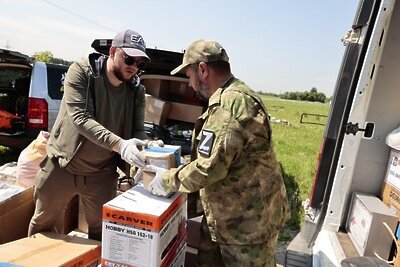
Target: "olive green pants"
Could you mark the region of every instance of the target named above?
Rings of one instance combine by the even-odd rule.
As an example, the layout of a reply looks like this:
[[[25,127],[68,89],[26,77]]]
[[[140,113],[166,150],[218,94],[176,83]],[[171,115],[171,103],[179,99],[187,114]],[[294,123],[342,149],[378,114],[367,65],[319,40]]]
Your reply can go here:
[[[198,251],[198,255],[196,265],[203,267],[221,267],[225,266],[236,267],[269,267],[276,266],[275,256],[275,252],[278,235],[263,243],[259,244],[237,245],[217,243],[212,241],[210,236],[209,231],[204,219],[203,218],[201,230],[201,237]]]
[[[73,196],[77,195],[81,198],[88,225],[90,239],[101,240],[102,224],[102,206],[107,202],[116,196],[117,180],[118,174],[112,175],[81,176],[72,174],[66,170],[59,167],[55,159],[46,158],[41,165],[41,169],[36,176],[34,198],[36,205],[34,214],[30,222],[28,236],[45,231],[52,231],[55,223],[61,212]]]

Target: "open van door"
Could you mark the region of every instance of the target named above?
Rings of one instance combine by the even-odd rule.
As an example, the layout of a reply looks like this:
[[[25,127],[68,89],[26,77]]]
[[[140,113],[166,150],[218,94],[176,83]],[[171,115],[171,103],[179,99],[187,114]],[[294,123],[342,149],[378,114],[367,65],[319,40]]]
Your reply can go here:
[[[286,249],[285,266],[339,266],[347,259],[360,256],[346,232],[346,224],[353,193],[358,192],[379,197],[387,168],[388,157],[390,150],[385,141],[387,134],[400,125],[399,103],[400,99],[400,1],[392,0],[377,0],[365,1],[361,0],[351,30],[342,40],[347,47],[345,51],[341,67],[339,72],[329,116],[322,142],[313,184],[304,224],[301,231]]]

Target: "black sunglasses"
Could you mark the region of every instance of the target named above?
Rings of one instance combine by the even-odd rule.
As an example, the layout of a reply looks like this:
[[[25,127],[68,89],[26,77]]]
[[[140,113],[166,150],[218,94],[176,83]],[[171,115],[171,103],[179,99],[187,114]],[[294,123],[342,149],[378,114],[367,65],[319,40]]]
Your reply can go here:
[[[130,66],[134,64],[140,69],[144,68],[145,64],[145,62],[140,60],[137,60],[133,57],[131,57],[127,55],[123,54],[124,62],[126,65]]]

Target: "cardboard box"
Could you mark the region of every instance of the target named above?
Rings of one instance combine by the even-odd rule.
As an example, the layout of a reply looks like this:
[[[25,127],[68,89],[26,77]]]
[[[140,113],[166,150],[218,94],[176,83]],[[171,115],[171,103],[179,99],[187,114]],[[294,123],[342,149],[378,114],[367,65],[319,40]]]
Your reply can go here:
[[[383,183],[380,197],[385,204],[396,213],[397,218],[400,219],[400,192],[399,188],[400,178],[400,151],[391,148],[387,165],[384,182]],[[400,266],[400,255],[398,251],[396,257],[394,260],[394,266]],[[400,225],[398,221],[397,225],[397,229],[395,233],[394,233],[397,239],[400,239]]]
[[[100,261],[101,249],[101,242],[72,236],[46,232],[33,235],[33,236],[14,241],[6,244],[0,245],[0,262],[5,262],[14,264],[20,266],[28,267],[57,266],[67,267],[86,266],[98,266]]]
[[[201,227],[201,223],[203,216],[200,216],[196,217],[188,219],[187,228],[188,236],[187,241],[187,245],[194,248],[198,248],[199,247],[200,239]]]
[[[169,111],[170,105],[170,103],[154,96],[146,94],[146,105],[144,117],[145,122],[151,122],[157,125],[164,125],[166,119]]]
[[[201,223],[203,216],[199,216],[192,218],[188,219],[187,228],[187,243],[185,255],[185,265],[183,266],[195,266],[196,264],[197,257],[198,251],[201,235]]]
[[[168,145],[164,145],[164,147],[147,147],[143,152],[146,157],[146,160],[148,164],[157,166],[166,169],[175,168],[181,164],[181,147],[179,146]],[[149,182],[155,177],[155,173],[147,171],[143,171],[143,183],[145,188],[147,188]]]
[[[34,212],[35,206],[33,199],[34,187],[31,187],[1,202],[0,203],[0,244],[1,244],[16,240],[27,236],[29,224]]]
[[[393,241],[391,235],[384,225],[385,222],[392,232],[394,232],[398,221],[394,211],[390,209],[377,197],[373,195],[354,193],[351,202],[349,215],[347,220],[346,229],[356,249],[361,256],[375,256],[375,252],[384,259],[388,259],[390,251]]]
[[[169,95],[169,80],[165,80],[165,76],[155,75],[148,75],[144,76],[144,75],[141,77],[142,83],[145,87],[146,91],[146,94],[149,94],[156,97],[163,99],[168,99]]]
[[[180,156],[181,158],[181,147],[179,146],[169,145],[165,145],[162,147],[155,147],[157,146],[146,147],[143,151],[144,156],[145,154],[147,164],[153,165],[167,169],[173,168],[179,166],[181,161]]]
[[[166,266],[171,267],[180,267],[185,266],[186,247],[186,243],[185,242],[181,242],[183,243],[178,247],[177,248],[175,253],[171,253],[171,256],[167,263],[166,261],[165,267]],[[186,265],[187,266],[195,266],[193,265]]]
[[[35,205],[33,196],[34,192],[34,186],[33,186],[5,200],[0,203],[0,229],[7,229],[7,231],[0,231],[0,244],[6,243],[12,241],[22,238],[27,237],[28,230],[30,221],[34,213]],[[75,196],[62,211],[54,227],[54,232],[61,234],[66,234],[76,228],[78,223],[78,196]]]
[[[168,117],[170,119],[181,121],[194,123],[203,113],[203,107],[201,106],[186,104],[179,103],[175,102],[170,102],[171,105],[169,110]]]
[[[114,265],[139,266],[162,266],[166,264],[167,260],[179,245],[181,240],[186,236],[186,227],[187,213],[186,198],[184,194],[178,193],[171,194],[167,197],[160,197],[153,195],[144,188],[140,183],[107,203],[103,207],[102,255],[101,265],[105,266]]]
[[[381,196],[382,202],[386,204],[387,206],[395,211],[398,218],[400,218],[400,191],[390,184],[386,182],[384,182],[382,189]]]
[[[396,212],[396,216],[400,219],[400,151],[393,149],[391,149],[389,156],[384,182],[383,183],[380,197],[385,204]],[[396,237],[400,239],[400,233],[396,233]]]
[[[385,182],[388,183],[394,187],[398,190],[400,190],[400,151],[399,151],[395,149],[391,149],[389,156],[386,173],[385,176]]]
[[[185,97],[195,97],[195,91],[191,88],[190,87],[188,81],[170,81],[170,86],[169,91],[170,93]]]

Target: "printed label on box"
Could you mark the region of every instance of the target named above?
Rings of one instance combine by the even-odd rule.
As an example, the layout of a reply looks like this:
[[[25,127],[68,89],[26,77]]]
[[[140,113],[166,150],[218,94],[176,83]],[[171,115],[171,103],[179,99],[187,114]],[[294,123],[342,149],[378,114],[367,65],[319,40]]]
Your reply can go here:
[[[150,255],[149,251],[155,250],[157,246],[157,241],[153,233],[135,228],[121,225],[110,222],[103,222],[103,231],[105,230],[109,232],[103,239],[103,246],[107,247],[107,250],[103,250],[102,257],[118,262],[127,263],[135,263],[135,266],[145,266],[148,264]]]
[[[398,151],[394,150],[390,151],[390,156],[388,165],[388,172],[386,177],[386,181],[393,186],[398,189],[400,189],[400,155]]]

